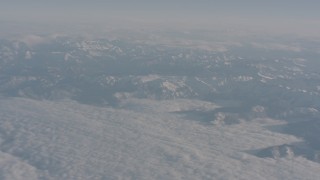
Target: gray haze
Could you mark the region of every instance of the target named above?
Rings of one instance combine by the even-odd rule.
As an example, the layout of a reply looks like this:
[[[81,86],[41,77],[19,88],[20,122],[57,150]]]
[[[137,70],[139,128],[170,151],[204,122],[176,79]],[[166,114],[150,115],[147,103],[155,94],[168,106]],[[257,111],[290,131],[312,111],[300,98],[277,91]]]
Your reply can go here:
[[[55,23],[69,23],[67,24],[86,23],[101,24],[125,27],[142,26],[173,27],[209,28],[239,26],[244,27],[248,29],[261,30],[272,32],[284,32],[315,35],[320,29],[320,12],[318,11],[319,1],[313,0],[300,1],[298,0],[286,0],[278,1],[274,0],[268,1],[255,1],[251,0],[239,1],[235,0],[217,1],[211,1],[207,0],[195,1],[188,0],[184,1],[149,1],[145,0],[131,1],[127,0],[115,1],[102,1],[98,0],[88,1],[64,1],[60,0],[54,1],[48,1],[32,0],[28,1],[16,0],[1,2],[0,13],[0,21],[28,22]]]

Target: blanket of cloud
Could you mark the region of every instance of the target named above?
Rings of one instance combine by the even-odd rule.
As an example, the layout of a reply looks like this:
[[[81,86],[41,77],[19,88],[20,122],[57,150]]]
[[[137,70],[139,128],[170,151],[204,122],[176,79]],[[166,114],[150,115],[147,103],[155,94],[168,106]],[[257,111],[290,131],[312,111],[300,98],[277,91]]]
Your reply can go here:
[[[1,142],[0,151],[0,169],[1,179],[119,179],[319,179],[319,163],[310,161],[303,157],[294,155],[290,146],[286,146],[283,153],[280,145],[295,142],[302,141],[294,136],[270,131],[266,126],[284,124],[280,121],[266,118],[259,118],[231,125],[225,125],[221,123],[206,125],[186,119],[182,116],[173,113],[165,106],[169,104],[176,109],[194,109],[204,107],[214,109],[219,106],[199,101],[194,105],[192,101],[183,100],[175,101],[167,101],[162,104],[151,100],[147,101],[131,100],[134,106],[148,106],[150,110],[142,112],[128,107],[124,101],[122,108],[97,107],[80,104],[74,101],[41,101],[22,98],[9,98],[1,97],[0,102],[0,138]],[[272,157],[266,158],[260,158],[247,152],[248,150],[265,148],[267,146],[275,146]]]

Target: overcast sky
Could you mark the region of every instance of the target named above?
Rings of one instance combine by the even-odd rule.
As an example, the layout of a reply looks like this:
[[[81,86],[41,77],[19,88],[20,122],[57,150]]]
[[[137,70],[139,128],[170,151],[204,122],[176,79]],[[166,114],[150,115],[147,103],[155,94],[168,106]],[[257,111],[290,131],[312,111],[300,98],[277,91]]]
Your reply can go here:
[[[283,28],[300,28],[306,30],[316,29],[319,28],[320,16],[320,0],[218,0],[136,0],[65,0],[56,0],[52,1],[38,0],[0,0],[1,4],[0,9],[0,20],[4,21],[33,22],[48,22],[46,23],[60,22],[75,23],[79,22],[106,23],[114,22],[121,23],[126,23],[130,21],[136,23],[164,23],[168,22],[181,23],[192,25],[214,26],[218,23],[232,24],[261,25]]]

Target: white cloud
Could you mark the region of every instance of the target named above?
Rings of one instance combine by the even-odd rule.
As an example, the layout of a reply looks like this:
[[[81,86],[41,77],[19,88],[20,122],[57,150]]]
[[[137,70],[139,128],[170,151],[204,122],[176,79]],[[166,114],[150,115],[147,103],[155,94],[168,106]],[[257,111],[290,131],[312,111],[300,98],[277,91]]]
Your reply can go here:
[[[272,50],[289,51],[298,52],[302,51],[302,48],[300,46],[296,45],[290,45],[278,43],[258,43],[255,42],[251,43],[252,46],[256,48],[266,49],[268,50]]]
[[[11,60],[15,58],[13,57],[17,54],[16,53],[14,50],[7,47],[2,47],[0,50],[0,58],[4,60]]]
[[[32,57],[32,53],[30,51],[26,51],[25,55],[25,59],[31,59]]]
[[[0,174],[1,179],[24,180],[22,179],[31,180],[37,180],[38,178],[37,169],[27,162],[26,162],[15,156],[10,154],[11,153],[6,153],[1,151],[0,154]]]
[[[66,53],[64,56],[64,60],[67,61],[71,58],[73,58],[73,57],[70,53]]]
[[[44,43],[48,41],[48,39],[40,36],[34,35],[29,35],[25,36],[20,40],[29,46],[33,46],[38,45]]]
[[[287,153],[291,158],[280,157],[276,159],[270,158],[259,158],[244,152],[248,150],[262,148],[301,141],[293,136],[269,131],[266,126],[278,125],[283,123],[269,118],[262,121],[254,120],[232,125],[223,125],[219,126],[211,125],[207,126],[195,121],[188,120],[174,113],[170,113],[168,105],[187,106],[191,107],[194,101],[165,101],[161,102],[149,100],[135,100],[137,109],[141,104],[154,110],[150,111],[134,111],[126,109],[117,109],[88,106],[65,100],[60,102],[40,101],[18,98],[12,99],[1,99],[0,108],[0,120],[0,137],[2,141],[1,150],[7,153],[6,157],[0,151],[0,171],[9,179],[36,179],[40,177],[44,179],[102,179],[106,178],[117,179],[256,179],[305,179],[320,179],[319,171],[320,165],[304,158],[294,156],[291,148]],[[195,102],[200,108],[207,103]],[[10,162],[14,162],[13,166],[9,166]],[[165,109],[169,111],[161,111]]]

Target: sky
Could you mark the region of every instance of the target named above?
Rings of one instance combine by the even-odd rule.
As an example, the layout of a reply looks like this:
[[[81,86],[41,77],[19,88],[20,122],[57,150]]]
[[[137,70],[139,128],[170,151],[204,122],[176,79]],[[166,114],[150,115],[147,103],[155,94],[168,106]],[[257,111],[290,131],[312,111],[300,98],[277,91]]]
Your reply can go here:
[[[57,0],[53,1],[35,0],[0,0],[1,4],[0,9],[0,21],[32,22],[59,23],[113,23],[124,24],[129,22],[133,23],[166,24],[170,25],[175,24],[186,24],[192,26],[201,26],[212,27],[218,24],[240,24],[258,26],[262,25],[267,27],[298,28],[303,27],[308,30],[315,29],[320,30],[320,1],[316,0],[239,0],[166,0],[159,1],[153,0],[89,0]]]

